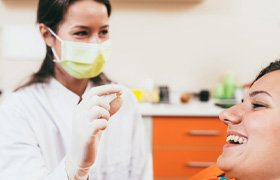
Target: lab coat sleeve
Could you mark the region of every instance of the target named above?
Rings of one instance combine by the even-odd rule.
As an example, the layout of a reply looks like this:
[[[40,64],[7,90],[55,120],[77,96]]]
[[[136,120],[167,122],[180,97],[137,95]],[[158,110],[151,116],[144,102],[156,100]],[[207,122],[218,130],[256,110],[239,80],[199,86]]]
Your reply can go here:
[[[46,166],[44,158],[42,155],[34,133],[26,118],[27,118],[25,113],[23,104],[17,107],[16,100],[12,100],[8,103],[1,104],[0,109],[0,179],[19,180],[17,179],[26,180],[68,180],[67,175],[65,169],[65,162],[63,158],[58,166],[52,170],[49,170]]]
[[[153,174],[152,155],[151,150],[149,145],[150,141],[148,139],[147,134],[147,130],[144,125],[144,121],[140,113],[141,112],[137,110],[135,114],[135,121],[133,139],[132,157],[131,164],[132,162],[131,171],[131,179],[136,180],[152,180],[153,178]]]

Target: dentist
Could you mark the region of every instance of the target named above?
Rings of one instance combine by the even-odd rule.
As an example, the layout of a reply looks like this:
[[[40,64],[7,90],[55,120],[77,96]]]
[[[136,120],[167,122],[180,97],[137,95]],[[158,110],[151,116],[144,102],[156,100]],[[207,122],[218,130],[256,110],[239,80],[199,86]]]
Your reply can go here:
[[[137,108],[137,102],[128,89],[123,86],[113,83],[102,73],[104,66],[110,57],[109,18],[111,11],[111,6],[109,0],[39,0],[37,18],[41,34],[46,44],[47,52],[44,60],[39,70],[24,84],[3,101],[0,107],[0,179],[20,180],[69,180],[147,180],[152,179],[151,155],[149,151],[142,118]]]

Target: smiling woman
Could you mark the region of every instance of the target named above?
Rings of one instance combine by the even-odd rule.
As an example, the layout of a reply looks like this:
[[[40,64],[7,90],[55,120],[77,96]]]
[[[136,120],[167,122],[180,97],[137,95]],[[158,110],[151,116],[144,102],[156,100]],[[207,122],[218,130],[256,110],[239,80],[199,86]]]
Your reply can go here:
[[[218,168],[214,168],[212,167],[198,174],[190,179],[195,180],[208,180],[210,174],[213,175],[213,171],[217,172],[215,175],[215,179],[228,178],[234,178],[238,180],[273,180],[280,179],[280,170],[279,166],[280,156],[280,92],[280,61],[275,61],[261,71],[257,77],[253,82],[248,92],[245,96],[241,103],[234,106],[224,111],[220,114],[220,118],[227,126],[227,136],[226,140],[227,144],[224,146],[223,151],[217,161]]]

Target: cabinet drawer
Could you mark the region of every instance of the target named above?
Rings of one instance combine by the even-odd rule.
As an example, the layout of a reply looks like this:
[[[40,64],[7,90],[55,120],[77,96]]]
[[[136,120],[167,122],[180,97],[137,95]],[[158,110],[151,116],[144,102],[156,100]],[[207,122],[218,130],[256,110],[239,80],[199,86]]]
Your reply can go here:
[[[225,144],[226,136],[226,126],[216,117],[153,117],[153,145],[163,145],[184,146],[221,146]]]
[[[190,150],[186,151],[170,150],[160,150],[154,149],[153,151],[154,173],[155,177],[188,177],[192,176],[200,171],[205,168],[209,166],[213,163],[215,163],[222,150]]]

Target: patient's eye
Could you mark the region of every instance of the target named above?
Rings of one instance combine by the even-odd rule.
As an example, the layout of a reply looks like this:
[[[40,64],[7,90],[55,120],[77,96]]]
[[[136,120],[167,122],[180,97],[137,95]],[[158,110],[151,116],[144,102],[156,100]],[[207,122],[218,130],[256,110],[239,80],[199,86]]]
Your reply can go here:
[[[252,103],[252,108],[254,109],[265,108],[266,106],[262,104],[256,103]]]

